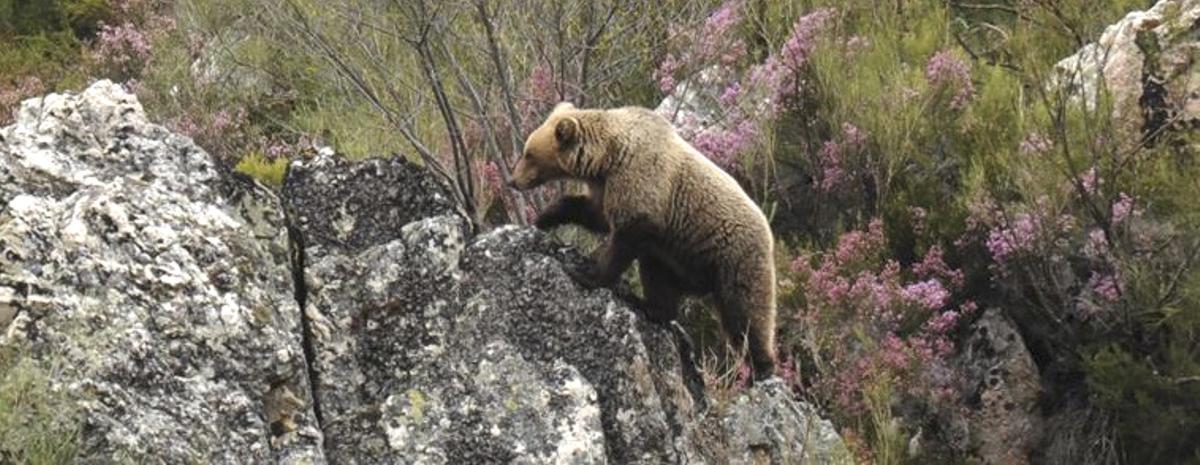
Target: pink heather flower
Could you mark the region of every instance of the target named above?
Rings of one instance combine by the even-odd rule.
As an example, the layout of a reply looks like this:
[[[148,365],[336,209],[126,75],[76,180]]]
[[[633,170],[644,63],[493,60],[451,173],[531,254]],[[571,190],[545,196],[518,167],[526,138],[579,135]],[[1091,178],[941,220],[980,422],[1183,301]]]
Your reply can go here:
[[[543,63],[538,63],[531,71],[526,83],[526,93],[533,99],[547,105],[558,101],[560,97],[555,86],[553,74],[548,66]]]
[[[867,231],[856,230],[845,233],[839,238],[834,257],[838,265],[845,265],[855,263],[866,259],[879,253],[887,243],[883,234],[882,223],[880,219],[874,219],[869,223]]]
[[[1030,132],[1019,145],[1019,153],[1026,156],[1044,154],[1050,152],[1053,148],[1053,142],[1040,133],[1034,132]]]
[[[714,127],[701,132],[693,138],[692,143],[696,149],[707,156],[720,167],[728,171],[736,167],[737,157],[753,145],[758,135],[758,128],[754,121],[745,119],[736,123],[729,129]]]
[[[779,52],[770,56],[762,63],[751,68],[748,77],[751,88],[763,90],[764,110],[772,117],[782,109],[783,102],[795,95],[798,83],[797,78],[799,72],[807,63],[818,43],[819,34],[825,31],[835,16],[835,9],[823,8],[803,16],[794,23],[791,36],[787,39]]]
[[[954,329],[958,324],[960,317],[960,313],[955,311],[950,310],[941,313],[927,322],[928,329],[934,333],[939,334],[944,334]]]
[[[972,300],[967,300],[960,305],[959,308],[960,315],[966,316],[974,313],[978,309],[978,305]]]
[[[849,297],[856,305],[861,315],[873,321],[890,322],[898,316],[892,309],[895,292],[895,282],[881,274],[877,275],[867,269],[858,273],[848,292]]]
[[[674,74],[677,70],[678,66],[674,56],[668,55],[660,64],[657,70],[655,71],[655,75],[658,80],[660,92],[671,93],[675,87]]]
[[[1113,274],[1100,274],[1093,271],[1089,279],[1089,286],[1097,296],[1108,302],[1116,302],[1120,297],[1120,292],[1118,282],[1116,278]]]
[[[866,136],[864,132],[852,123],[847,122],[843,122],[841,126],[843,142],[847,145],[856,148],[860,148],[864,146],[866,142]]]
[[[781,65],[777,57],[773,55],[766,59],[763,63],[753,66],[748,73],[749,88],[761,91],[761,101],[756,109],[763,112],[767,116],[775,116],[782,108],[781,101],[794,94],[794,77],[791,72]]]
[[[742,2],[738,0],[731,0],[724,3],[707,18],[702,26],[695,30],[683,30],[673,27],[669,29],[669,41],[683,45],[682,50],[667,55],[656,70],[654,76],[662,92],[671,93],[676,87],[675,75],[683,68],[701,68],[714,62],[729,65],[737,62],[745,56],[747,48],[744,42],[734,36],[735,30],[742,20],[741,12]]]
[[[793,273],[802,274],[808,274],[813,271],[810,264],[811,256],[807,254],[801,254],[794,258],[790,264],[790,269]]]
[[[994,259],[997,263],[1003,264],[1013,257],[1032,250],[1041,228],[1039,222],[1033,215],[1026,213],[1018,214],[1010,226],[995,228],[990,232],[985,244]]]
[[[194,139],[198,136],[200,131],[199,126],[190,115],[185,114],[177,119],[170,125],[175,131],[186,135]]]
[[[741,86],[739,82],[734,82],[727,86],[726,86],[722,93],[718,98],[720,104],[728,107],[733,106],[736,104],[741,94]]]
[[[483,166],[483,174],[490,192],[495,195],[501,193],[503,190],[503,184],[502,176],[499,169],[495,163],[490,161]]]
[[[936,353],[934,345],[927,337],[921,336],[915,336],[910,338],[910,346],[917,359],[923,364],[929,364],[936,359]]]
[[[223,132],[233,126],[237,120],[236,115],[232,114],[226,110],[220,110],[213,115],[210,125],[213,132],[218,133]]]
[[[940,281],[933,279],[929,279],[916,283],[905,286],[901,292],[904,298],[927,309],[934,310],[942,308],[948,301],[950,296],[948,291],[944,288]]]
[[[1081,185],[1085,193],[1090,194],[1095,194],[1099,186],[1102,182],[1098,175],[1095,167],[1091,167],[1090,169],[1079,176]]]
[[[948,50],[943,50],[936,53],[929,61],[926,68],[926,78],[930,86],[934,88],[945,88],[950,89],[954,92],[949,107],[954,110],[960,110],[964,108],[974,93],[974,89],[971,77],[969,64],[958,57]]]
[[[835,10],[828,8],[822,8],[799,18],[793,26],[792,34],[784,44],[780,53],[786,65],[796,70],[806,64],[812,52],[815,48],[818,35],[825,30],[828,25],[835,16]]]
[[[706,61],[718,57],[722,63],[729,64],[737,61],[745,54],[746,50],[745,44],[740,40],[729,41],[732,32],[742,21],[741,12],[742,2],[738,0],[726,2],[712,14],[708,17],[698,39],[699,55]]]
[[[949,282],[952,288],[960,288],[964,282],[964,275],[961,270],[951,269],[945,262],[943,248],[939,245],[933,245],[926,253],[921,261],[913,265],[914,274],[920,279],[943,279]]]
[[[719,32],[726,32],[730,30],[740,23],[741,19],[740,10],[741,6],[741,1],[736,0],[725,2],[705,20],[705,29],[710,31]]]
[[[1112,221],[1115,225],[1123,222],[1134,212],[1133,207],[1133,198],[1123,192],[1120,193],[1117,201],[1113,203],[1111,210],[1112,210]]]
[[[557,88],[553,71],[545,63],[539,62],[532,68],[522,84],[521,89],[523,97],[517,103],[523,131],[533,130],[533,125],[539,124],[542,112],[553,104],[563,99]]]
[[[844,187],[850,179],[846,164],[846,159],[850,151],[860,150],[866,143],[866,134],[852,123],[844,122],[841,128],[841,142],[832,140],[824,142],[817,154],[818,162],[822,169],[822,176],[821,181],[818,185],[819,189],[825,192],[832,192]]]
[[[1091,258],[1099,258],[1106,254],[1108,250],[1108,243],[1105,232],[1102,230],[1097,228],[1090,231],[1088,235],[1088,239],[1084,247],[1084,255]]]
[[[830,140],[825,142],[818,153],[818,159],[823,168],[823,175],[819,186],[822,191],[827,192],[831,192],[844,185],[846,180],[845,171],[843,167],[843,152],[841,144],[835,141]]]
[[[828,272],[819,272],[813,274],[809,284],[811,288],[820,292],[829,305],[837,305],[846,301],[851,292],[852,286],[849,280],[843,277],[835,276]]]
[[[938,366],[939,358],[943,359],[952,355],[954,349],[954,345],[948,338],[939,336],[933,339],[933,348],[936,358],[928,361],[931,365]],[[947,390],[953,390],[953,387],[943,387],[939,388],[935,388],[935,392],[939,391],[944,392]],[[937,370],[934,374],[944,373],[946,370]],[[943,376],[943,378],[950,378],[947,376]],[[956,320],[954,324],[958,324]],[[957,320],[957,315],[954,319]]]
[[[288,153],[290,153],[294,151],[293,147],[285,141],[272,140],[265,150],[267,158],[274,159],[282,157],[286,157]]]
[[[104,59],[114,64],[123,65],[132,61],[143,61],[150,57],[151,45],[146,36],[131,23],[127,22],[117,26],[102,24],[100,32],[97,38],[97,53]]]
[[[867,48],[871,46],[870,40],[860,35],[854,35],[847,39],[845,43],[847,49],[852,52],[856,52]]]
[[[889,332],[882,340],[880,346],[882,360],[886,366],[896,370],[903,370],[909,367],[910,361],[907,344],[894,333]]]

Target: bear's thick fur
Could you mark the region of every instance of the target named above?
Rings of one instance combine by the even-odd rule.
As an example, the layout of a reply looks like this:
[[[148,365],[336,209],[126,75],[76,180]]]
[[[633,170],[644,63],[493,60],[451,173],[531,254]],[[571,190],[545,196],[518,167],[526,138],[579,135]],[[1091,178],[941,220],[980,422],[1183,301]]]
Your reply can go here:
[[[682,295],[713,295],[722,326],[734,349],[740,349],[745,341],[758,379],[772,375],[776,366],[775,341],[775,274],[772,232],[764,215],[734,179],[680,137],[665,118],[645,108],[579,109],[568,103],[559,104],[543,124],[528,136],[523,154],[514,171],[512,183],[517,189],[529,189],[551,180],[568,178],[583,181],[589,187],[586,195],[565,196],[544,211],[535,224],[544,229],[571,222],[608,237],[598,253],[598,265],[583,276],[585,286],[611,286],[636,258],[644,290],[643,309],[649,318],[661,322],[675,319]]]

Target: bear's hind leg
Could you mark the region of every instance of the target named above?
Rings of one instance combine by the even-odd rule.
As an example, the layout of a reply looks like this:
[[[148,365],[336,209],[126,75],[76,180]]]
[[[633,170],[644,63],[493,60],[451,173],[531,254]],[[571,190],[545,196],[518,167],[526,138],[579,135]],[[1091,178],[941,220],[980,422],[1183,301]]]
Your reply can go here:
[[[773,276],[756,278],[749,276],[743,276],[741,281],[729,282],[717,290],[716,301],[722,327],[735,351],[746,349],[753,366],[755,379],[764,380],[775,375],[777,363],[775,348],[775,336]]]
[[[639,276],[643,288],[644,298],[640,305],[643,312],[649,320],[657,323],[664,324],[676,319],[682,295],[678,279],[666,264],[652,257],[643,256],[638,258]]]

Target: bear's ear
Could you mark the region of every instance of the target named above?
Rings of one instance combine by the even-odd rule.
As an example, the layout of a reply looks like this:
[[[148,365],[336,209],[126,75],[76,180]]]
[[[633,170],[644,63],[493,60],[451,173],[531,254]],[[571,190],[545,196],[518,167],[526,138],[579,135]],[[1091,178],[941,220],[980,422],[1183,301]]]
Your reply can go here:
[[[570,101],[564,101],[557,104],[553,109],[551,113],[554,113],[565,110],[572,110],[576,108]]]
[[[579,122],[576,118],[570,117],[564,117],[555,125],[555,137],[560,147],[566,147],[574,145],[578,141],[579,131]]]

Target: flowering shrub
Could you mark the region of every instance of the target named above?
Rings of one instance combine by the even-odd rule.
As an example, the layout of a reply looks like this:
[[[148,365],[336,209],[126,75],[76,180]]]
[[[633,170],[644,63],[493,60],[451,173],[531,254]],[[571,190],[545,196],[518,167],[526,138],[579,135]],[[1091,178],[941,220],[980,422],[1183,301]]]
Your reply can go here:
[[[926,69],[926,78],[930,86],[935,89],[946,92],[950,95],[949,107],[954,110],[963,110],[975,92],[971,77],[970,69],[968,64],[949,50],[942,50],[933,55],[929,60]]]
[[[97,39],[96,52],[100,58],[113,65],[127,69],[143,63],[150,57],[151,47],[149,41],[143,33],[131,23],[127,22],[116,26],[103,24]]]
[[[817,398],[829,403],[844,424],[858,424],[869,416],[874,408],[891,409],[890,405],[873,405],[869,394],[884,386],[893,391],[893,402],[916,403],[935,409],[954,409],[959,400],[957,379],[948,360],[954,351],[953,335],[963,318],[971,315],[977,308],[973,302],[952,297],[963,287],[963,272],[946,265],[941,246],[930,247],[920,261],[906,268],[890,257],[882,222],[877,219],[870,222],[866,230],[852,230],[840,236],[834,249],[822,254],[802,254],[791,263],[788,281],[796,283],[784,289],[784,301],[792,301],[794,324],[788,324],[795,346],[802,347],[815,369],[809,381]]]
[[[747,63],[747,45],[736,33],[742,22],[743,1],[731,0],[724,3],[699,27],[693,30],[671,30],[671,43],[677,44],[675,51],[667,55],[655,73],[660,89],[671,96],[658,110],[675,123],[684,138],[725,170],[736,170],[739,157],[754,147],[797,94],[803,72],[820,34],[834,17],[833,9],[822,9],[800,17],[793,25],[790,34],[778,51],[774,51],[759,63]]]
[[[174,18],[158,13],[156,4],[143,0],[111,0],[110,7],[115,16],[122,19],[119,23],[109,24],[102,21],[99,25],[99,30],[90,50],[90,54],[97,67],[99,72],[119,81],[124,81],[138,78],[152,57],[153,43],[174,30],[176,26]]]

